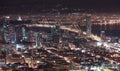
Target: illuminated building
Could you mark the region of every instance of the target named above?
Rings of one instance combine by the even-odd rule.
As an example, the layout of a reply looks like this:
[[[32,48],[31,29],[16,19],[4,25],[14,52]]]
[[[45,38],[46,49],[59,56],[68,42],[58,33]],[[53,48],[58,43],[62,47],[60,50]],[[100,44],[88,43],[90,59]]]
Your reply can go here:
[[[35,42],[35,35],[33,31],[29,31],[28,36],[29,42]]]
[[[105,31],[101,31],[101,35],[100,35],[102,39],[105,39]]]
[[[39,48],[40,48],[40,39],[41,37],[39,33],[37,33],[36,36],[36,47]]]
[[[60,25],[58,24],[55,25],[55,26],[51,28],[51,32],[54,44],[55,43],[59,43],[59,37],[60,37],[59,33],[59,29]]]
[[[4,39],[7,43],[8,41],[9,29],[9,22],[6,17],[5,19],[4,17],[3,24],[3,33]]]
[[[25,40],[27,39],[25,27],[22,27],[22,39]]]
[[[16,37],[15,26],[10,26],[9,31],[9,42],[12,43],[16,43]]]
[[[91,35],[91,29],[92,31],[91,26],[92,26],[91,19],[91,14],[88,14],[86,17],[86,24],[87,30],[86,28],[87,36],[88,37],[92,36]]]

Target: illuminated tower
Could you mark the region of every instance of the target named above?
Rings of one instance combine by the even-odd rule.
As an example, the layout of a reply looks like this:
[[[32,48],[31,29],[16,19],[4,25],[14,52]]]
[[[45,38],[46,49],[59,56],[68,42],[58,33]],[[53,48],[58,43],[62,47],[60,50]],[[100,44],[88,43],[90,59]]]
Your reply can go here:
[[[35,42],[34,38],[35,39],[34,35],[35,37],[35,35],[33,31],[29,31],[28,38],[29,38],[29,42]]]
[[[61,25],[57,24],[55,26],[51,28],[51,32],[53,41],[55,43],[59,43],[59,37],[60,35],[59,30],[60,26]]]
[[[8,42],[9,28],[9,22],[6,17],[5,19],[4,17],[3,24],[3,37],[5,38],[3,38],[5,42]]]
[[[37,33],[36,36],[36,47],[39,48],[40,48],[40,39],[41,37],[39,33]]]
[[[51,29],[51,33],[54,34],[59,34],[59,32],[60,24],[58,24],[54,25]]]
[[[90,37],[91,35],[91,29],[92,31],[91,26],[92,26],[91,19],[91,14],[88,14],[86,17],[86,29],[87,37]]]
[[[25,27],[22,27],[22,39],[25,40],[27,39]]]
[[[105,39],[105,31],[101,31],[101,34],[100,35],[102,39]]]
[[[10,30],[9,35],[9,42],[12,43],[16,43],[16,37],[15,26],[13,25],[9,27],[9,32]]]
[[[22,21],[22,19],[19,15],[17,21]]]

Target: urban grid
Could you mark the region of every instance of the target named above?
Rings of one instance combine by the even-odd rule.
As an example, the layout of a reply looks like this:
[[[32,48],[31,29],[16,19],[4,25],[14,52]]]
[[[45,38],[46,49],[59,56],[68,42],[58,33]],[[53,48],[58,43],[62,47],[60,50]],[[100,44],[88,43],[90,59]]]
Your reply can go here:
[[[53,8],[48,8],[52,6],[50,5],[49,4],[47,10],[43,5],[39,5],[39,0],[34,1],[30,0],[30,4],[33,4],[32,2],[37,3],[35,7],[31,5],[29,7],[24,4],[29,4],[28,0],[26,0],[25,3],[21,3],[25,1],[23,1],[18,0],[18,2],[16,1],[14,0],[10,3],[6,0],[6,3],[5,2],[5,1],[1,1],[0,10],[0,64],[0,71],[120,71],[120,20],[119,7],[114,9],[111,9],[117,6],[112,3],[118,4],[115,2],[111,3],[112,1],[110,0],[110,4],[103,5],[102,7],[107,5],[112,8],[107,10],[112,12],[107,12],[104,8],[99,10],[97,8],[101,5],[92,5],[90,1],[84,0],[86,1],[79,0],[80,2],[87,3],[92,6],[86,6],[84,8],[83,4],[79,5],[81,8],[65,7],[60,4],[58,4]],[[65,4],[76,4],[80,4],[70,0],[70,3],[62,3]],[[20,1],[21,6],[20,5],[18,10],[17,7],[18,9],[17,3],[18,5]],[[93,0],[92,2],[97,4],[97,1]],[[13,1],[15,1],[13,4],[16,3],[15,5],[11,6]],[[50,2],[54,3],[56,3],[51,0]],[[46,3],[50,1],[46,0]],[[39,6],[43,7],[44,8],[37,7]],[[94,6],[94,9],[90,8]],[[5,7],[4,4],[5,4],[7,5]],[[63,1],[65,0],[61,0],[59,1]],[[21,8],[21,12],[19,9]],[[103,2],[98,1],[101,3]]]

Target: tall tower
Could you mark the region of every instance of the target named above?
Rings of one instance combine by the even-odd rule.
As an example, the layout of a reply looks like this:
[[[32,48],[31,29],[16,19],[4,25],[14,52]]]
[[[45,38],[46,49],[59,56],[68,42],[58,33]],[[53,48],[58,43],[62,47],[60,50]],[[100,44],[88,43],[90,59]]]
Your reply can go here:
[[[101,34],[100,35],[102,39],[105,39],[105,31],[101,31]]]
[[[4,17],[3,24],[3,37],[5,38],[3,38],[5,42],[8,42],[9,28],[9,22],[6,17],[5,19]]]
[[[22,27],[22,39],[25,40],[27,39],[26,32],[26,31],[25,27]]]
[[[91,35],[91,30],[92,32],[91,25],[92,27],[91,18],[91,14],[87,14],[86,19],[86,29],[87,37],[90,37]]]
[[[60,35],[59,30],[60,26],[61,25],[57,24],[55,26],[51,28],[51,32],[53,41],[55,43],[59,43],[59,37]]]
[[[36,47],[39,48],[40,48],[40,39],[41,37],[39,33],[37,33],[36,36]]]

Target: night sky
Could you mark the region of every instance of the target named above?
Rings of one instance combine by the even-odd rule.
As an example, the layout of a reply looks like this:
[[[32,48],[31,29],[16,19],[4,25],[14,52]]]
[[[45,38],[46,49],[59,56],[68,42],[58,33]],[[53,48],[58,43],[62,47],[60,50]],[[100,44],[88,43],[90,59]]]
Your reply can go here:
[[[120,0],[0,0],[0,6],[1,10],[4,10],[4,7],[9,8],[13,8],[14,6],[15,10],[17,8],[29,8],[33,9],[37,8],[42,9],[40,8],[44,9],[57,8],[58,8],[58,9],[63,7],[72,8],[80,8],[85,9],[83,8],[88,9],[120,9]]]
[[[13,6],[24,5],[28,6],[26,5],[36,5],[43,6],[41,5],[47,6],[48,6],[48,7],[53,5],[53,6],[57,4],[61,4],[71,7],[91,7],[95,8],[100,7],[118,7],[119,6],[120,8],[120,0],[0,0],[0,6]]]

